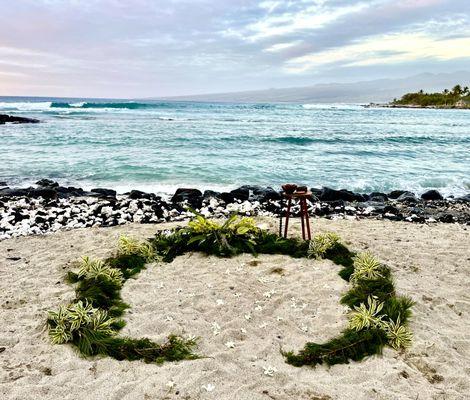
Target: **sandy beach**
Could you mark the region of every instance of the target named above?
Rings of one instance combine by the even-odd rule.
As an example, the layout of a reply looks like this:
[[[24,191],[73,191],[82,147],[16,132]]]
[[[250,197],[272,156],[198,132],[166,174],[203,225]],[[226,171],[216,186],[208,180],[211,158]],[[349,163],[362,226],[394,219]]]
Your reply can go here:
[[[82,255],[104,257],[113,254],[120,233],[142,238],[150,237],[156,230],[171,227],[176,224],[141,225],[135,224],[105,228],[85,228],[45,235],[14,238],[0,242],[1,304],[2,324],[0,328],[0,398],[12,399],[323,399],[466,399],[470,390],[470,337],[468,321],[470,310],[470,232],[467,227],[456,224],[419,225],[402,222],[363,220],[358,221],[314,219],[314,231],[332,231],[338,233],[351,249],[371,251],[391,267],[399,294],[411,296],[416,302],[410,327],[414,334],[414,343],[410,349],[401,353],[386,347],[382,356],[344,365],[295,368],[285,362],[279,350],[300,349],[306,341],[321,342],[336,335],[346,324],[346,307],[339,305],[339,298],[348,285],[337,276],[338,266],[327,260],[297,260],[284,256],[252,256],[247,254],[231,259],[220,259],[199,254],[187,254],[168,264],[150,264],[137,278],[126,283],[122,296],[132,307],[125,315],[127,325],[120,334],[162,340],[171,333],[198,336],[201,359],[160,365],[114,360],[110,358],[82,359],[69,345],[51,345],[45,327],[46,312],[74,299],[73,287],[64,282],[64,275]],[[259,222],[275,230],[276,220],[263,218]],[[264,372],[270,367],[274,370],[272,377]]]

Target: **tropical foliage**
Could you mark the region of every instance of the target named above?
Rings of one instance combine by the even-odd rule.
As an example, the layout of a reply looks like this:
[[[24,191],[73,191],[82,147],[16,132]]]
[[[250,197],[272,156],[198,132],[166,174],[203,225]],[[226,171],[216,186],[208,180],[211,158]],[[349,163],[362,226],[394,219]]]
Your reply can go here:
[[[405,348],[411,346],[412,334],[406,325],[411,315],[411,308],[414,303],[410,298],[396,296],[390,269],[381,263],[369,252],[354,254],[349,252],[348,256],[343,258],[343,267],[339,274],[342,278],[351,283],[351,288],[341,297],[341,303],[349,306],[351,310],[348,327],[343,331],[341,335],[323,344],[308,343],[296,354],[292,352],[284,352],[288,363],[297,366],[308,365],[313,366],[324,363],[330,365],[352,361],[359,361],[369,356],[381,353],[383,348],[387,344],[396,349]]]
[[[328,232],[329,233],[320,234],[316,235],[310,242],[308,252],[307,254],[309,258],[314,258],[319,259],[324,258],[326,253],[337,245],[340,241],[339,236],[334,233]]]
[[[424,107],[434,106],[437,107],[451,107],[455,106],[457,102],[462,101],[470,108],[470,92],[468,87],[463,87],[460,85],[456,85],[450,90],[446,89],[440,93],[425,93],[422,89],[418,92],[404,94],[400,100],[395,99],[392,104],[399,105],[412,105]]]
[[[110,356],[119,360],[134,360],[141,359],[147,362],[159,362],[198,358],[193,351],[196,341],[171,335],[165,344],[154,343],[148,339],[123,338],[117,335],[125,322],[120,318],[128,307],[120,298],[120,291],[124,282],[142,270],[147,262],[154,260],[169,262],[179,255],[192,251],[197,251],[221,257],[228,257],[247,252],[254,254],[281,254],[295,257],[326,258],[341,266],[339,276],[352,284],[340,301],[351,309],[348,327],[337,337],[322,344],[308,343],[297,354],[293,352],[283,352],[287,362],[296,366],[307,365],[347,363],[351,360],[358,361],[375,354],[380,354],[386,344],[396,349],[409,347],[413,337],[407,326],[413,302],[410,298],[396,296],[390,269],[381,263],[369,252],[357,254],[348,250],[335,233],[326,233],[315,236],[311,242],[280,237],[257,227],[253,219],[233,216],[221,224],[197,215],[186,227],[159,232],[149,241],[140,241],[126,237],[120,237],[118,254],[103,261],[84,257],[77,272],[69,272],[68,277],[69,282],[76,284],[76,300],[67,307],[60,307],[58,311],[49,313],[48,323],[50,336],[53,343],[73,343],[84,356],[101,354]]]
[[[141,242],[122,236],[119,241],[119,249],[116,256],[103,260],[92,259],[88,257],[83,257],[77,272],[69,272],[67,277],[69,282],[76,284],[76,300],[69,305],[59,307],[58,311],[49,312],[47,323],[49,328],[49,334],[53,344],[72,343],[83,356],[107,355],[120,360],[133,360],[142,359],[147,362],[159,362],[198,358],[193,352],[196,343],[194,339],[184,339],[175,335],[170,335],[166,342],[162,344],[152,342],[148,339],[136,339],[116,336],[126,323],[120,318],[129,306],[121,300],[120,291],[124,282],[142,270],[146,262],[154,259],[155,255],[152,245],[148,242]]]

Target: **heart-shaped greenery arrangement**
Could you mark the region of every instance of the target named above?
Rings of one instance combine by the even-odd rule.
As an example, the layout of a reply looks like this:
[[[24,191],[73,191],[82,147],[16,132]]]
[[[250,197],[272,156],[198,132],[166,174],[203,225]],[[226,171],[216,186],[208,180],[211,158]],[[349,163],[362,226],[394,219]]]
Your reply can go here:
[[[171,334],[163,345],[145,339],[136,339],[116,336],[126,323],[120,318],[129,306],[121,300],[120,291],[125,281],[140,272],[148,262],[156,261],[170,262],[180,254],[197,251],[221,257],[230,257],[243,253],[288,255],[292,257],[326,258],[341,266],[339,275],[351,284],[351,288],[341,297],[341,303],[351,307],[349,326],[342,331],[341,335],[322,344],[308,343],[296,354],[292,352],[283,352],[287,362],[295,366],[325,364],[347,363],[351,360],[358,361],[368,356],[380,353],[386,344],[398,349],[411,345],[412,335],[407,326],[413,303],[410,298],[396,296],[390,269],[381,263],[370,253],[357,254],[348,250],[337,235],[330,233],[317,235],[310,241],[283,238],[257,227],[251,218],[238,219],[235,215],[221,225],[197,215],[185,228],[158,232],[150,241],[140,242],[124,237],[120,238],[118,251],[115,256],[102,261],[84,257],[78,272],[68,272],[67,281],[76,284],[76,298],[72,304],[50,313],[47,322],[52,343],[73,343],[84,356],[107,355],[119,360],[133,360],[142,359],[147,362],[160,362],[199,358],[194,352],[196,341]]]

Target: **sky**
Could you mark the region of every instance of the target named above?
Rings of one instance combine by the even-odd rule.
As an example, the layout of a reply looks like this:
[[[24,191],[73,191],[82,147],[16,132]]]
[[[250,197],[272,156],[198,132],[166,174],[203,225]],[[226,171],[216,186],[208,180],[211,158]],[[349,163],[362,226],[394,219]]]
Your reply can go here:
[[[264,1],[232,0],[0,0],[0,95],[131,98],[185,95],[314,85],[318,83],[349,82],[385,78],[400,78],[424,72],[436,73],[470,69],[470,0],[268,0]]]

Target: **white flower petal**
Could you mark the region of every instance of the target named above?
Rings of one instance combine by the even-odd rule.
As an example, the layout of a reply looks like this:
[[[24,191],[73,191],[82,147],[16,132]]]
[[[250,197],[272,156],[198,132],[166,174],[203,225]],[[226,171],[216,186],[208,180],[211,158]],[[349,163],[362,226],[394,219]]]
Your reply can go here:
[[[211,392],[215,389],[215,385],[214,385],[210,383],[201,387],[207,391],[207,392]]]

